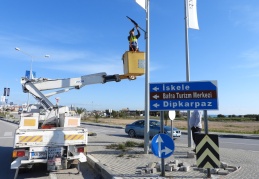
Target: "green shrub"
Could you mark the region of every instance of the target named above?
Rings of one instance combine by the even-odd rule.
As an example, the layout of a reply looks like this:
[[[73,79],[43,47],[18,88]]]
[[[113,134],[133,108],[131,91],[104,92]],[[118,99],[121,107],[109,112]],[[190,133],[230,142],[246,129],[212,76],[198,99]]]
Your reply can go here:
[[[259,130],[256,130],[252,133],[256,134],[259,134]]]

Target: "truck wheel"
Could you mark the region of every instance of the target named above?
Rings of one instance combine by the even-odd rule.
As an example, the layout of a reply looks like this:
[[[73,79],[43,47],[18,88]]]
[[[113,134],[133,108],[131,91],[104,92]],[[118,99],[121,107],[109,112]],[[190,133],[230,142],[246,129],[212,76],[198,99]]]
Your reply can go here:
[[[67,169],[71,168],[72,161],[70,160],[68,161],[67,162]]]

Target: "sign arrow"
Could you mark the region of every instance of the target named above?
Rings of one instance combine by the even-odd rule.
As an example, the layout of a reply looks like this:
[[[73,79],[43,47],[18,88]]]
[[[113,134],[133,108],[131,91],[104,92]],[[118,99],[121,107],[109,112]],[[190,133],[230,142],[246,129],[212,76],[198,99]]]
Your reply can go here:
[[[154,107],[156,108],[160,106],[158,103],[153,104]]]
[[[165,156],[166,155],[172,152],[172,150],[167,147],[164,148],[166,149],[161,150],[161,153],[165,152]]]
[[[158,142],[158,156],[161,157],[162,153],[166,153],[164,154],[166,155],[172,152],[172,150],[167,147],[164,148],[166,149],[161,150],[161,143],[164,143],[163,139],[159,136],[161,135],[159,135],[156,141],[157,144]]]
[[[153,98],[158,99],[159,98],[159,94],[158,96],[157,94],[153,96]]]
[[[161,152],[162,154],[161,147],[161,143],[163,143],[163,141],[161,137],[159,136],[161,135],[159,135],[156,141],[157,144],[158,142],[158,156],[161,157]]]
[[[154,91],[158,91],[159,89],[156,85],[153,89]]]

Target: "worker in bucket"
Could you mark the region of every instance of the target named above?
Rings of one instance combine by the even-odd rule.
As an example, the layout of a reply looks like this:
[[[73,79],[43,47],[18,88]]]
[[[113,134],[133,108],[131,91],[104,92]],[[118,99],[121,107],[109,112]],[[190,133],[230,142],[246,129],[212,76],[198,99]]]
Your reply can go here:
[[[138,31],[138,26],[136,26],[136,29],[138,33],[137,35],[134,35],[134,28],[131,29],[129,33],[130,35],[128,36],[129,46],[129,51],[135,51],[133,52],[139,51],[138,44],[138,39],[140,36],[141,35],[139,29]]]

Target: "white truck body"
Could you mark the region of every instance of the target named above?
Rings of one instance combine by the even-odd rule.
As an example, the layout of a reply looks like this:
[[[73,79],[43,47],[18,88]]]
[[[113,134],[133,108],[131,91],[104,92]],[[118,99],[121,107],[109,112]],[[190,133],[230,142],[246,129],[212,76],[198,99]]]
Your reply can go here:
[[[36,114],[30,115],[21,116],[20,124],[18,128],[15,132],[14,145],[14,151],[17,152],[17,151],[24,154],[19,156],[14,157],[15,159],[11,164],[11,169],[28,168],[32,167],[33,164],[38,163],[47,163],[47,169],[50,170],[67,169],[74,160],[78,160],[80,162],[86,162],[86,158],[85,154],[88,141],[88,132],[86,128],[80,127],[80,116],[61,116],[59,125],[63,127],[58,127],[47,129],[38,129],[39,117]]]
[[[17,169],[23,165],[28,166],[27,164],[43,163],[47,163],[47,169],[50,170],[65,169],[69,167],[68,163],[78,159],[81,162],[86,162],[86,158],[85,154],[77,151],[78,147],[85,148],[88,141],[88,133],[87,129],[78,127],[74,128],[68,128],[58,127],[60,128],[46,129],[41,130],[37,129],[17,129],[15,134],[14,147],[15,150],[25,150],[25,156],[16,158],[11,164],[11,169]],[[54,161],[60,161],[58,162],[53,162]]]

